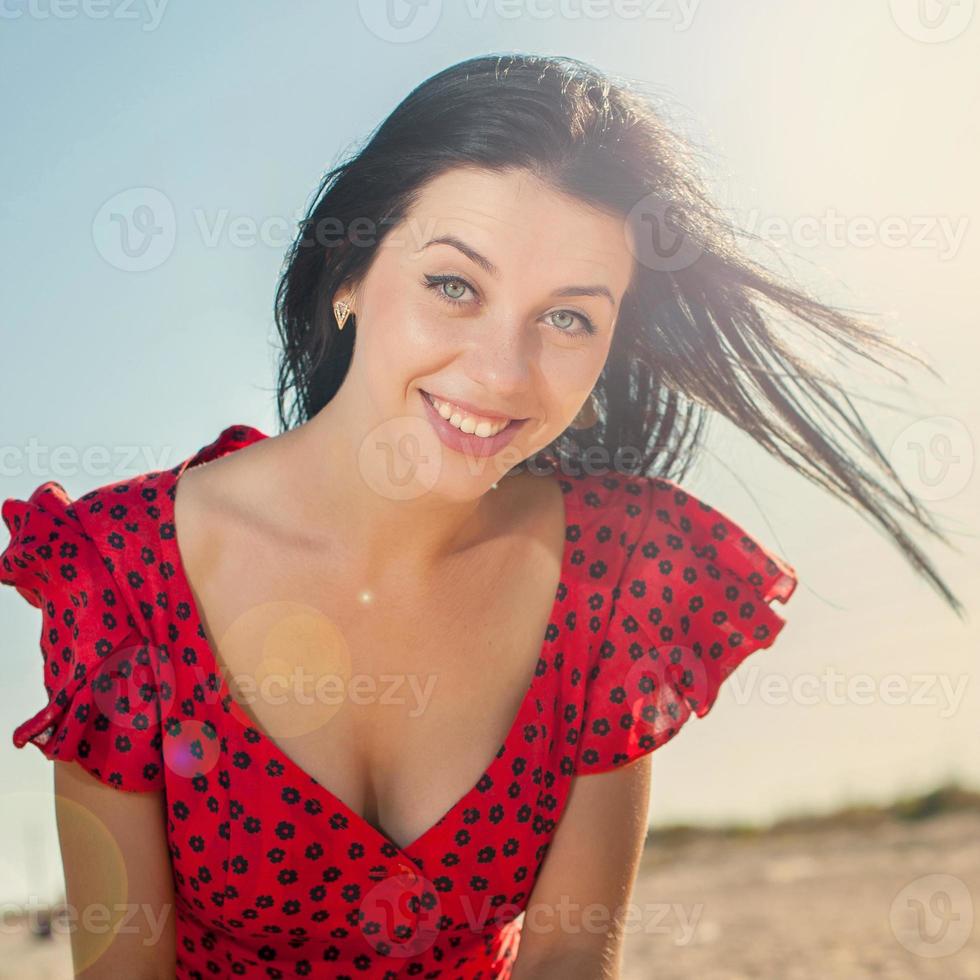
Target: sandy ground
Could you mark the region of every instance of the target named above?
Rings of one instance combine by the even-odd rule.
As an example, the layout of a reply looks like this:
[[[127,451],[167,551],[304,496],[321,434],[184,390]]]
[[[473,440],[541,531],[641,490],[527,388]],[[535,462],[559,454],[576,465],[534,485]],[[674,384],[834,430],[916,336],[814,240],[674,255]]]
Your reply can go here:
[[[631,899],[642,910],[650,902],[649,931],[640,917],[625,941],[623,980],[742,980],[746,978],[788,980],[941,978],[945,980],[980,980],[980,928],[974,920],[980,909],[980,813],[963,811],[914,822],[888,820],[875,828],[837,828],[764,836],[751,840],[699,840],[681,847],[649,846]]]
[[[627,929],[622,980],[827,980],[831,978],[890,980],[980,980],[980,930],[974,922],[980,901],[980,812],[954,812],[918,821],[886,820],[874,826],[846,826],[723,838],[692,834],[689,840],[654,839],[648,846],[632,897],[635,914]],[[71,980],[70,961],[66,937],[41,942],[8,927],[0,933],[0,977],[4,980]]]

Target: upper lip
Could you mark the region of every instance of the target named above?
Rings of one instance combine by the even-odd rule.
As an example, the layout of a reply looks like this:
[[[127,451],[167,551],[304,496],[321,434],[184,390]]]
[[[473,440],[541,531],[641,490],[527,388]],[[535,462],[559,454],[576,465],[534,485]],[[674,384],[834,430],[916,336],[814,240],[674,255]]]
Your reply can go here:
[[[504,421],[508,421],[515,420],[519,421],[524,420],[519,418],[497,412],[485,410],[468,402],[458,398],[445,396],[422,389],[426,393],[443,402],[447,402],[473,415],[489,419],[494,419]]]

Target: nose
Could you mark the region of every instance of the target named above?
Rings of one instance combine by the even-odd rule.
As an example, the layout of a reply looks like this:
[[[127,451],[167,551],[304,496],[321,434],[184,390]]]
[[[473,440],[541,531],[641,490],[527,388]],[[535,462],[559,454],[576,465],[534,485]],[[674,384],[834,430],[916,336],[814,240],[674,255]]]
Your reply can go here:
[[[528,405],[528,396],[535,374],[536,355],[533,346],[532,334],[517,317],[497,317],[487,325],[488,329],[473,337],[462,359],[462,365],[476,392],[485,392],[487,403],[516,417],[524,417],[525,411],[531,412],[533,407]]]

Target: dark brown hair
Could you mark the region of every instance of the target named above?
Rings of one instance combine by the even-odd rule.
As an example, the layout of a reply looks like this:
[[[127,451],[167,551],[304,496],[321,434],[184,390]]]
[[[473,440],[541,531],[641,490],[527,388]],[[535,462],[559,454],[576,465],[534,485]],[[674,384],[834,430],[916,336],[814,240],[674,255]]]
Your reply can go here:
[[[884,529],[909,561],[962,618],[963,606],[897,520],[901,514],[949,545],[948,540],[897,475],[842,386],[807,363],[791,347],[773,314],[795,317],[811,335],[886,367],[875,354],[901,355],[936,373],[928,364],[869,322],[819,301],[778,278],[739,249],[736,238],[749,234],[735,227],[704,190],[691,145],[665,123],[651,100],[576,58],[499,53],[472,58],[442,70],[413,89],[354,154],[325,175],[288,254],[276,296],[276,322],[282,344],[277,393],[279,421],[283,430],[310,419],[334,396],[345,376],[352,356],[356,316],[339,332],[330,303],[340,284],[361,280],[386,233],[407,215],[424,184],[451,168],[466,166],[496,172],[524,168],[562,192],[634,223],[640,254],[617,321],[609,356],[594,390],[600,418],[589,430],[569,429],[544,450],[572,473],[586,451],[614,461],[629,446],[641,474],[681,480],[698,455],[709,411],[724,415],[765,449]],[[653,234],[671,233],[671,248],[661,248]],[[366,244],[364,229],[377,229]]]

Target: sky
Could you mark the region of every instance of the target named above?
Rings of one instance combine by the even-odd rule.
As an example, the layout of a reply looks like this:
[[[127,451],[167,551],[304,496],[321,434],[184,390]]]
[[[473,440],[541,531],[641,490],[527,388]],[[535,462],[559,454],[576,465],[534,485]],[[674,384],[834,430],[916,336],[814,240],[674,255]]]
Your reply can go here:
[[[832,0],[805,9],[769,0],[747,7],[713,0],[481,0],[334,4],[240,0],[235,5],[111,0],[0,0],[2,176],[0,256],[6,276],[0,330],[0,498],[26,498],[40,482],[57,479],[72,496],[136,473],[176,465],[235,422],[275,433],[273,297],[288,238],[324,172],[357,146],[414,86],[441,68],[477,54],[521,52],[579,57],[665,101],[673,124],[703,151],[706,181],[735,221],[771,242],[771,267],[825,299],[869,315],[928,361],[940,377],[906,364],[905,381],[861,363],[835,365],[891,464],[928,506],[955,546],[916,536],[969,611],[961,622],[882,534],[850,508],[775,460],[721,418],[712,422],[706,449],[684,484],[789,561],[801,577],[777,645],[742,664],[707,717],[693,719],[653,764],[650,823],[760,821],[924,791],[949,778],[980,788],[977,600],[980,584],[976,451],[980,398],[974,375],[978,359],[980,24],[971,0],[953,6],[897,0],[861,4]],[[16,751],[9,735],[1,740],[0,897],[57,893],[60,871],[51,797],[52,766],[32,745]],[[9,733],[44,705],[37,612],[10,588],[0,590],[0,729]]]

